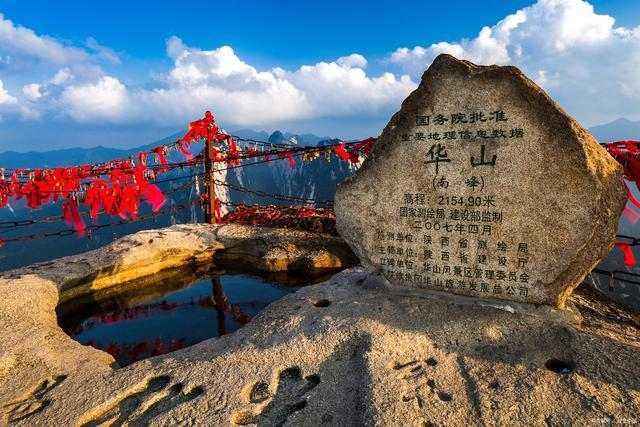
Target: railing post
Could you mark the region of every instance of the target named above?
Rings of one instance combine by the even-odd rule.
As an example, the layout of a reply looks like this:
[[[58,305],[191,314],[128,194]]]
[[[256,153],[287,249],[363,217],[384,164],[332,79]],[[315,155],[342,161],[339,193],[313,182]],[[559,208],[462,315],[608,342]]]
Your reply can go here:
[[[208,199],[205,208],[205,223],[213,224],[216,222],[215,217],[215,194],[214,171],[214,165],[212,161],[213,153],[213,149],[212,142],[207,139],[205,145],[205,184],[207,189]]]

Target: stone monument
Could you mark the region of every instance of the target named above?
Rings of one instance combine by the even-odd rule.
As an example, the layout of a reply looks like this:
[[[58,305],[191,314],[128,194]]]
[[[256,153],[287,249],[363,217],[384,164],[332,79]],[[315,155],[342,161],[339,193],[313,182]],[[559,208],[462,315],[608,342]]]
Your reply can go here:
[[[373,147],[371,154],[354,177],[339,185],[335,199],[337,229],[368,269],[380,272],[394,285],[433,289],[467,296],[563,306],[569,295],[595,265],[613,246],[618,220],[626,201],[622,169],[583,127],[565,113],[547,94],[515,67],[480,66],[445,55],[439,55],[423,76],[420,85],[403,103],[400,111],[394,115]]]

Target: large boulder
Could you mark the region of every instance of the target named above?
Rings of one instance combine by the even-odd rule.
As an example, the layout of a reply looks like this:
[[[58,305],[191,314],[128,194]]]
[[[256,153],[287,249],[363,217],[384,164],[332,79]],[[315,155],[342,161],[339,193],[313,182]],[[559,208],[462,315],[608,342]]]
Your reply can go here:
[[[433,289],[475,297],[502,299],[562,306],[572,291],[595,265],[613,246],[618,219],[626,200],[622,169],[581,125],[570,117],[541,89],[515,67],[479,66],[441,54],[423,75],[420,85],[403,103],[400,111],[394,115],[373,147],[371,155],[354,177],[338,186],[335,205],[338,230],[367,268],[383,273],[391,283],[402,286]]]

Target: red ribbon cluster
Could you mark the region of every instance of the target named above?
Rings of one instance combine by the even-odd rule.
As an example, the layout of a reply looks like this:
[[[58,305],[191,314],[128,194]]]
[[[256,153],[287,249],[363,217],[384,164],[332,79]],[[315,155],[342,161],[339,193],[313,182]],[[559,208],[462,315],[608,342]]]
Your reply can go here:
[[[334,147],[335,151],[341,160],[348,160],[353,163],[357,163],[360,161],[359,157],[359,153],[364,153],[362,154],[368,155],[376,139],[371,137],[352,144],[350,144],[348,150],[346,144],[343,143]]]
[[[72,168],[58,168],[51,170],[36,170],[30,173],[30,181],[22,183],[18,178],[20,171],[15,171],[8,181],[0,179],[0,207],[5,206],[10,198],[17,200],[25,198],[27,207],[36,209],[47,203],[67,199],[62,205],[64,220],[81,233],[86,228],[78,209],[79,203],[89,207],[91,218],[95,221],[100,210],[110,215],[118,215],[124,219],[129,218],[135,219],[142,199],[146,200],[156,212],[166,203],[166,198],[157,186],[148,181],[148,169],[142,161],[135,167],[128,161],[114,161],[100,171],[84,166]],[[106,172],[107,178],[102,177]]]
[[[204,118],[190,123],[188,132],[183,136],[184,137],[180,140],[187,144],[200,140],[204,140],[211,142],[218,139],[221,134],[220,130],[215,123],[215,118],[210,111],[206,111]]]
[[[623,166],[625,179],[635,183],[636,188],[640,188],[640,141],[626,140],[624,141],[618,141],[604,144],[604,147],[611,156]],[[635,198],[627,184],[624,183],[630,205],[625,206],[623,214],[628,221],[634,224],[640,219],[640,214],[637,209],[640,209],[640,202]],[[624,266],[636,266],[636,261],[630,244],[620,241],[616,241],[615,244],[624,253]]]
[[[634,182],[637,188],[640,188],[640,141],[618,141],[605,144],[605,148],[611,156],[623,166],[626,180]],[[633,195],[629,188],[625,182],[625,187],[629,200],[633,205],[625,207],[624,214],[629,221],[635,224],[640,218],[640,214],[636,209],[640,208],[640,202]]]
[[[64,220],[82,235],[86,227],[78,209],[78,205],[85,204],[89,209],[91,218],[95,222],[101,209],[109,215],[135,219],[142,199],[148,202],[155,213],[167,200],[156,185],[149,182],[158,175],[178,167],[183,167],[184,163],[170,164],[167,158],[170,145],[163,145],[138,154],[137,158],[117,159],[103,164],[30,170],[26,169],[15,170],[7,180],[4,173],[0,174],[0,208],[6,206],[10,199],[17,200],[26,199],[26,207],[37,209],[47,203],[65,200],[62,206]],[[300,155],[302,160],[315,160],[323,151],[329,161],[332,149],[341,160],[358,162],[360,153],[368,154],[376,138],[371,138],[348,144],[342,143],[334,146],[313,148],[302,152],[298,149],[258,150],[254,147],[239,147],[233,137],[225,133],[216,125],[214,115],[208,111],[202,119],[190,123],[188,132],[173,145],[184,155],[188,164],[194,161],[194,156],[189,150],[191,143],[201,140],[215,142],[217,148],[213,147],[210,161],[223,162],[230,166],[239,166],[241,159],[258,158],[270,163],[273,154],[280,159],[287,159],[291,169],[295,166],[294,156]],[[146,164],[148,155],[155,155],[157,165],[151,167]],[[216,199],[216,216],[220,222],[219,201]],[[222,143],[227,148],[221,149]]]
[[[242,154],[238,147],[234,138],[220,130],[215,121],[215,117],[210,111],[206,111],[204,118],[190,123],[188,131],[178,143],[180,151],[189,159],[194,156],[186,150],[192,142],[203,140],[216,143],[219,147],[223,142],[227,145],[227,149],[223,154],[219,148],[213,148],[211,159],[214,162],[224,162],[231,166],[236,166],[240,164],[239,158]],[[257,153],[254,147],[251,151]]]
[[[26,199],[26,206],[35,209],[47,203],[67,199],[63,204],[63,217],[74,229],[82,233],[86,227],[78,210],[79,203],[89,207],[91,218],[95,221],[101,208],[108,214],[134,219],[138,213],[140,203],[142,199],[150,204],[154,212],[158,211],[167,200],[156,185],[148,182],[159,174],[183,165],[169,165],[167,158],[169,146],[159,146],[137,154],[137,165],[135,159],[117,159],[103,164],[30,170],[26,169],[16,169],[7,180],[4,174],[0,175],[0,208],[6,206],[10,199],[17,200]],[[215,140],[219,143],[231,137],[220,132],[211,113],[207,111],[204,118],[191,123],[189,131],[176,145],[190,163],[194,157],[187,149],[192,142],[200,139]],[[148,155],[155,155],[160,167],[152,168],[146,165]]]
[[[234,210],[223,217],[221,223],[227,223],[232,222],[266,227],[285,228],[290,228],[322,233],[337,234],[335,223],[335,216],[332,209],[297,206],[282,207],[273,205],[265,206],[256,205],[252,206],[238,205]]]

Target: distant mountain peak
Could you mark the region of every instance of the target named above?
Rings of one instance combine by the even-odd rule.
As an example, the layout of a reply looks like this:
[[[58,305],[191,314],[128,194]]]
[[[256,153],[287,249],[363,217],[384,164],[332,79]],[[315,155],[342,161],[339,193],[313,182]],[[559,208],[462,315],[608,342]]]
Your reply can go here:
[[[276,129],[269,137],[268,141],[271,143],[275,144],[279,144],[283,142],[285,140],[284,135],[281,131],[277,130]]]
[[[626,118],[619,118],[611,122],[604,124],[595,126],[589,129],[593,136],[601,143],[621,140],[640,140],[640,121],[633,121]]]
[[[624,118],[619,118],[615,120],[612,122],[610,123],[638,123],[638,121],[634,121],[623,117]]]
[[[634,121],[624,117],[622,117],[614,120],[610,122],[604,124],[593,126],[592,129],[594,128],[598,128],[603,126],[620,125],[636,124],[640,124],[640,121]]]

